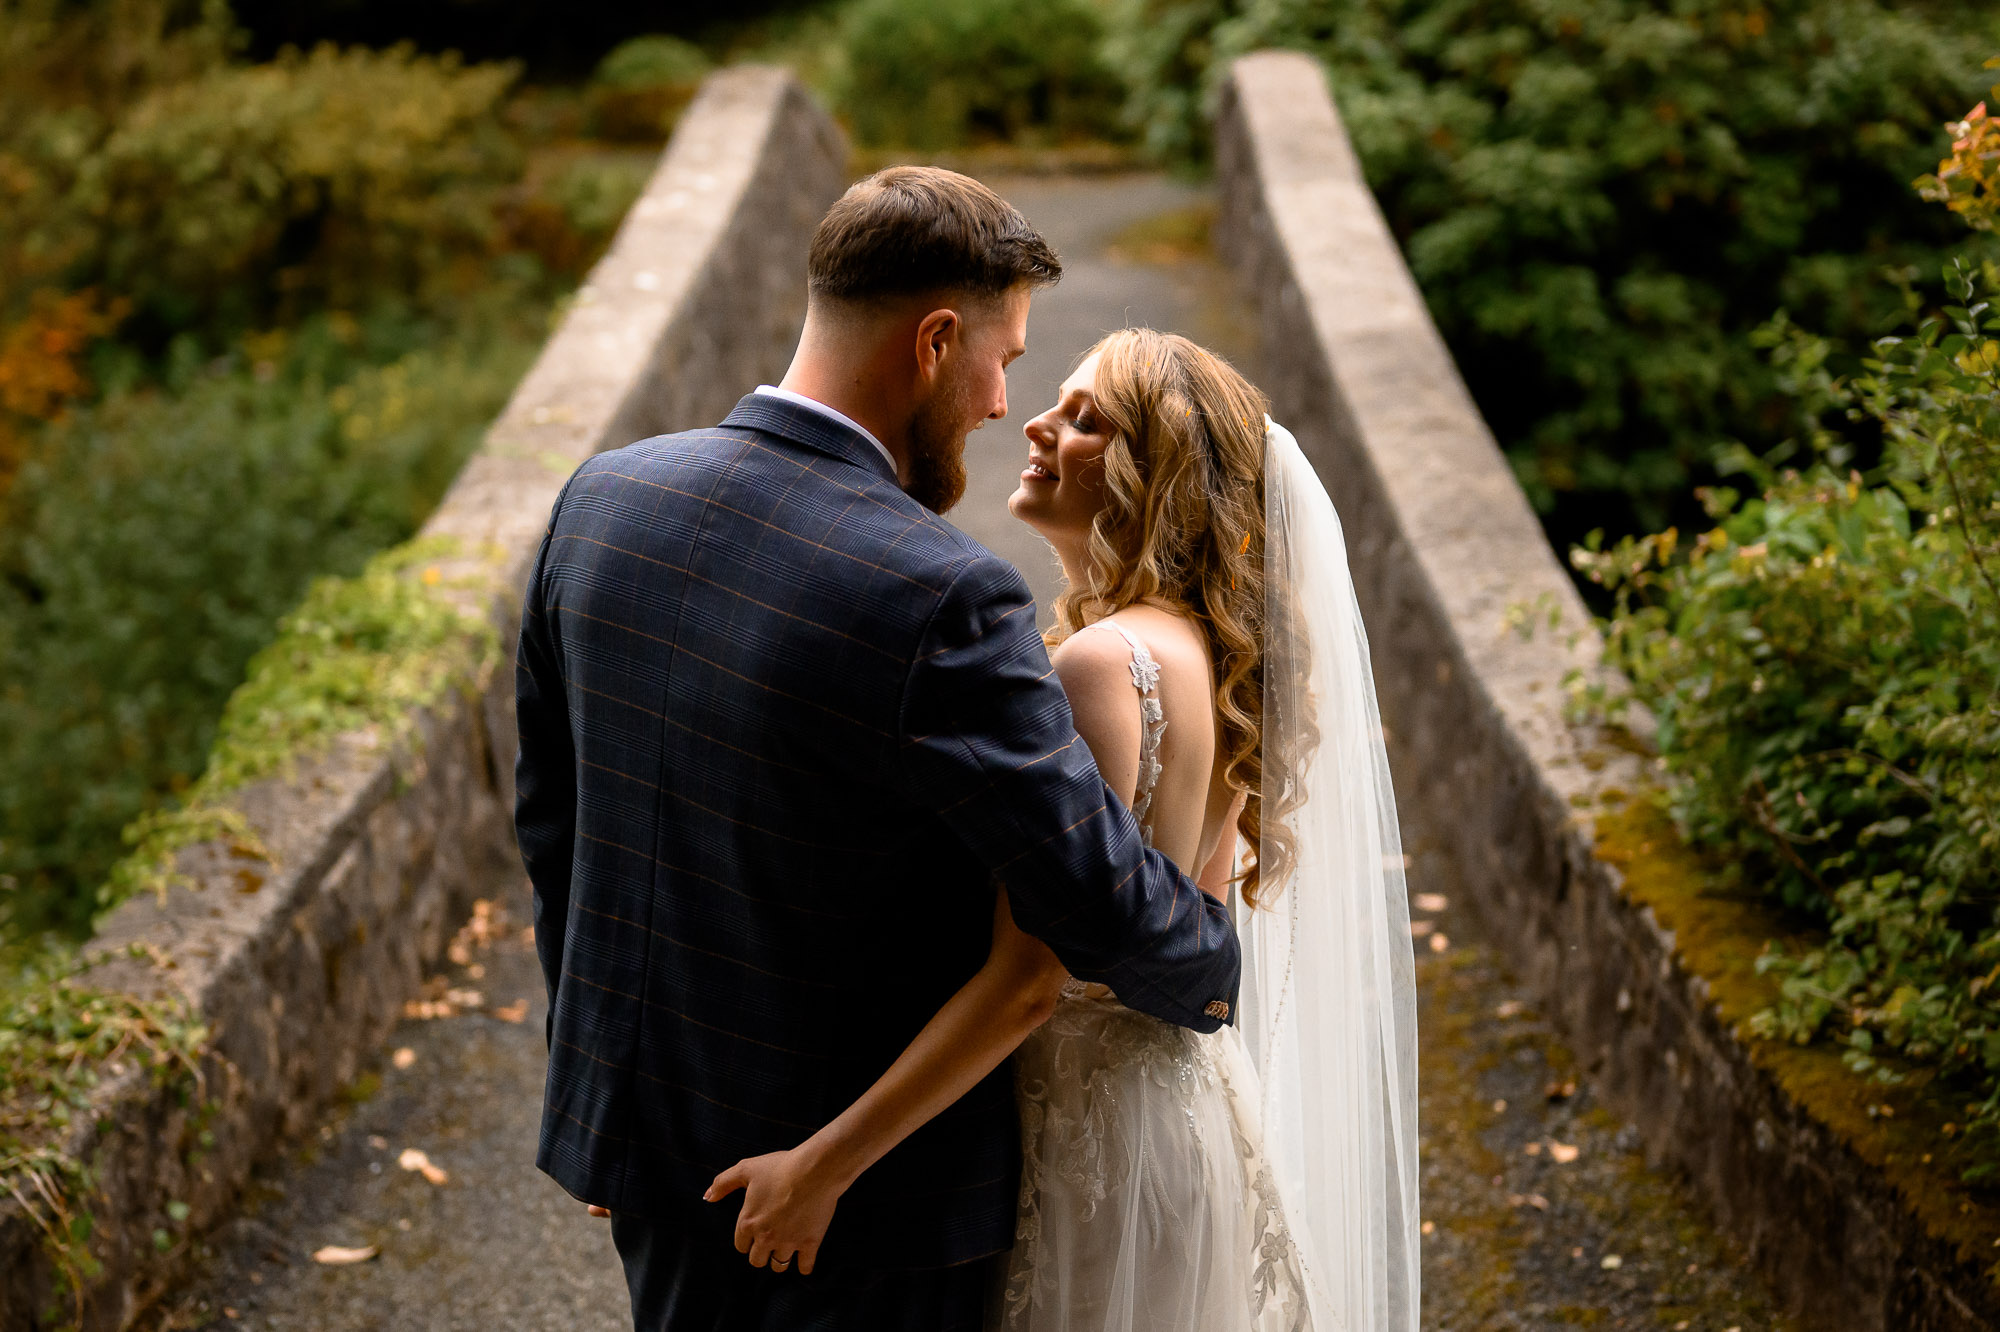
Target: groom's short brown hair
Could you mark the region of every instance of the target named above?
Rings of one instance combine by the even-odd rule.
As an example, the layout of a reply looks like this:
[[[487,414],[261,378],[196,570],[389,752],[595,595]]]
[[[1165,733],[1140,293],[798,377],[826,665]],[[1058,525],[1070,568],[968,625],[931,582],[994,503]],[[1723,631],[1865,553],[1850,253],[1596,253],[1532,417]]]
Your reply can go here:
[[[884,169],[851,186],[822,219],[811,242],[808,269],[811,297],[862,306],[930,290],[994,297],[1024,282],[1035,287],[1051,285],[1061,278],[1062,264],[1055,251],[1015,208],[984,185],[964,175],[938,168],[899,166]]]

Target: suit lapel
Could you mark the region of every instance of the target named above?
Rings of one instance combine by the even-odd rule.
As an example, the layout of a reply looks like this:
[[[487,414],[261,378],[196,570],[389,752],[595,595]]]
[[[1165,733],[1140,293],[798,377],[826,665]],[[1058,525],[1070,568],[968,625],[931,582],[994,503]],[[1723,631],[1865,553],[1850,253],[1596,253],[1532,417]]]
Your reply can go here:
[[[754,393],[743,398],[722,424],[761,430],[870,471],[893,484],[898,484],[892,466],[867,438],[820,413],[770,395]]]

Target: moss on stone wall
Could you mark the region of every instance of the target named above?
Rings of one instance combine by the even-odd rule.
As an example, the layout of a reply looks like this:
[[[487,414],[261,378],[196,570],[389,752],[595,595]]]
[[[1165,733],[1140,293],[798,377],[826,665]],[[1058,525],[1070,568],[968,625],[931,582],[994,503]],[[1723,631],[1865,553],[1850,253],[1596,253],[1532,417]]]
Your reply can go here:
[[[1778,981],[1758,971],[1769,940],[1790,947],[1804,940],[1768,907],[1719,887],[1716,870],[1686,845],[1655,793],[1622,798],[1595,817],[1596,855],[1620,871],[1629,900],[1651,909],[1661,926],[1673,933],[1675,956],[1686,971],[1704,981],[1718,1016],[1789,1098],[1888,1179],[1931,1235],[1952,1245],[1964,1260],[1980,1266],[1997,1287],[2000,1280],[2000,1191],[1968,1187],[1959,1178],[1966,1165],[1959,1137],[1965,1107],[1936,1083],[1930,1070],[1884,1062],[1894,1083],[1852,1072],[1832,1048],[1755,1037],[1748,1020],[1778,1000]]]
[[[243,864],[235,871],[247,887],[261,886],[272,855],[232,799],[251,783],[287,774],[346,735],[382,749],[406,749],[415,742],[421,713],[455,691],[473,691],[499,658],[499,638],[486,612],[497,589],[496,561],[471,559],[450,539],[419,539],[384,551],[355,577],[320,579],[253,662],[226,707],[204,771],[178,808],[139,820],[125,833],[133,849],[99,892],[101,912],[141,890],[165,895],[180,877],[174,867],[182,850],[219,841]],[[158,1078],[181,1078],[195,1094],[208,1034],[184,997],[150,1001],[90,987],[85,954],[65,949],[14,962],[0,1001],[0,1191],[12,1196],[36,1223],[70,1295],[77,1299],[98,1267],[90,1252],[92,1171],[69,1152],[99,1085],[126,1072],[127,1060]],[[445,566],[474,572],[446,577]]]
[[[79,1136],[102,1110],[91,1103],[100,1083],[138,1069],[159,1086],[178,1085],[192,1096],[200,1091],[199,1061],[208,1033],[183,997],[150,1000],[92,989],[82,977],[89,965],[75,954],[43,957],[20,968],[0,993],[0,1194],[14,1199],[37,1228],[62,1284],[57,1301],[75,1301],[79,1323],[84,1284],[99,1271],[89,1245],[95,1220],[86,1202],[95,1182],[88,1155],[74,1152]],[[169,1213],[186,1208],[168,1199]],[[46,1316],[53,1324],[61,1313],[52,1309]]]
[[[362,733],[383,745],[409,739],[420,711],[455,689],[469,689],[498,654],[498,637],[486,615],[462,608],[463,593],[492,590],[491,571],[446,580],[443,564],[463,562],[455,541],[419,538],[377,555],[358,576],[317,580],[298,609],[281,622],[278,637],[252,659],[245,680],[226,705],[205,770],[178,808],[138,820],[125,834],[134,851],[116,866],[100,897],[105,910],[140,890],[165,891],[174,878],[174,858],[188,845],[223,839],[242,858],[269,860],[265,847],[226,799],[253,782],[285,772],[301,758],[323,751],[339,735]]]

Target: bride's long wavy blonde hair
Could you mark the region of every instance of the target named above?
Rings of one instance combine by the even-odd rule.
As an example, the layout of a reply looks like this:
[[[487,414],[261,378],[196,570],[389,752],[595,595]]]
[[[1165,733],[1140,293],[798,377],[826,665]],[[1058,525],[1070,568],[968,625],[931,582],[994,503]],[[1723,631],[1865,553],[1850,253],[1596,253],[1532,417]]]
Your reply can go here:
[[[1092,524],[1086,580],[1057,599],[1052,643],[1128,606],[1147,602],[1184,615],[1204,633],[1212,662],[1226,783],[1247,798],[1237,826],[1254,856],[1240,879],[1244,901],[1255,907],[1261,886],[1282,883],[1292,853],[1280,816],[1293,802],[1296,779],[1286,755],[1264,744],[1266,623],[1264,454],[1267,398],[1222,358],[1181,336],[1145,329],[1124,329],[1106,336],[1087,355],[1100,355],[1092,397],[1109,439],[1103,454],[1105,503]]]

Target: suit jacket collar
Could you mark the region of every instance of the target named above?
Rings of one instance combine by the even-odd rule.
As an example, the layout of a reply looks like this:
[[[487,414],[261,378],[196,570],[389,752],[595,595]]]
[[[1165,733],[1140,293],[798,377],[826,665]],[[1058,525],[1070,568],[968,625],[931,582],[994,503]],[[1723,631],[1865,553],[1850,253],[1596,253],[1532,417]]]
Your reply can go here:
[[[773,396],[754,393],[743,397],[722,424],[759,429],[873,472],[893,484],[899,484],[890,464],[866,437],[820,413]]]

